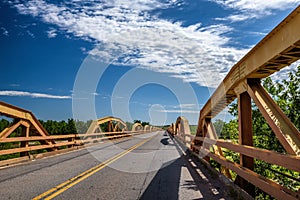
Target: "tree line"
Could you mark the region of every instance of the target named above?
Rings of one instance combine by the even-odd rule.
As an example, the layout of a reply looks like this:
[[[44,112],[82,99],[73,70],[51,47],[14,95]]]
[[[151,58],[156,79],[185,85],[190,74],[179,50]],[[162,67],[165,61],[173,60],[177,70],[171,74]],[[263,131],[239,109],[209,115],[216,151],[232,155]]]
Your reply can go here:
[[[69,134],[86,133],[89,127],[92,122],[92,120],[85,121],[70,119],[66,120],[68,121],[63,120],[59,121],[51,120],[44,121],[42,120],[38,120],[50,135],[62,135]],[[14,123],[14,119],[13,121],[10,121],[4,118],[0,120],[0,132]],[[127,128],[129,130],[131,130],[131,128],[134,123],[139,123],[143,126],[151,124],[148,122],[143,122],[140,120],[134,120],[133,124],[130,122],[126,122]],[[108,130],[108,122],[100,125],[100,127],[103,132],[107,132]],[[13,134],[12,136],[18,136],[21,134],[21,130],[19,127]]]

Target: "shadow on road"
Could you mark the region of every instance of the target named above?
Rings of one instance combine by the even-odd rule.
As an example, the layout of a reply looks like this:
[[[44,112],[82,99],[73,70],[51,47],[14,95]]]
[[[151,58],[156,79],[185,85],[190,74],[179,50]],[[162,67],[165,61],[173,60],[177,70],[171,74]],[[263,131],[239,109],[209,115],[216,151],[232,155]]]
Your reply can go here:
[[[169,145],[171,143],[168,142],[169,138],[163,138],[163,140],[162,138],[160,142],[164,145]]]
[[[158,171],[144,192],[139,199],[146,200],[151,200],[155,199],[159,200],[164,199],[169,199],[173,200],[182,199],[223,199],[234,199],[229,197],[223,188],[224,186],[217,176],[213,174],[205,168],[197,158],[190,156],[187,151],[187,154],[180,157],[176,160],[169,163],[165,163],[163,167]],[[169,145],[167,138],[160,140],[165,145]],[[192,178],[187,178],[181,173],[184,171],[189,174],[191,174],[187,176]],[[176,145],[178,151],[181,151],[179,147]]]

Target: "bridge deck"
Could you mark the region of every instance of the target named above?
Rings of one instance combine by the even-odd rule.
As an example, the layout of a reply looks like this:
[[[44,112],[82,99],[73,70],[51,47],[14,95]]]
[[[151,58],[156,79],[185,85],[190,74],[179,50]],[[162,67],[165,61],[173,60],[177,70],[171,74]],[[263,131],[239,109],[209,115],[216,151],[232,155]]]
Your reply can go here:
[[[69,153],[22,164],[0,170],[0,199],[30,199],[36,197],[63,199],[223,199],[233,199],[226,192],[224,186],[220,180],[209,172],[204,166],[202,166],[187,155],[183,154],[182,149],[168,135],[163,132],[150,133],[113,143],[104,143],[80,150]],[[107,162],[107,166],[100,164]],[[81,176],[77,176],[84,172]]]

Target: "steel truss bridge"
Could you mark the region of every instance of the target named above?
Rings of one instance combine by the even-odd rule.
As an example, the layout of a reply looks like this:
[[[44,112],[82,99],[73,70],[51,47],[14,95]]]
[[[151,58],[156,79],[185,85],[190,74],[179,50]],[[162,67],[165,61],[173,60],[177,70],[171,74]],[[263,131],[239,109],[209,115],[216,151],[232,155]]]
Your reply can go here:
[[[158,127],[146,126],[136,123],[129,131],[125,122],[115,117],[106,117],[93,121],[86,133],[62,135],[49,135],[45,129],[31,112],[0,101],[0,115],[15,119],[12,123],[0,133],[0,145],[11,143],[10,148],[0,149],[0,156],[17,154],[21,157],[0,161],[1,166],[0,173],[0,198],[7,199],[50,199],[54,198],[63,199],[106,199],[110,198],[117,199],[231,199],[241,198],[252,199],[256,187],[278,199],[300,199],[300,190],[294,191],[260,175],[255,172],[254,159],[260,160],[283,167],[296,172],[300,172],[300,134],[298,130],[261,85],[261,79],[267,77],[298,60],[300,56],[300,6],[295,10],[239,61],[235,64],[200,112],[196,136],[191,134],[188,119],[180,115],[168,130],[168,134]],[[252,114],[251,100],[256,105],[287,153],[283,154],[253,147]],[[213,126],[212,119],[236,99],[238,100],[238,122],[239,140],[238,144],[225,140],[219,139]],[[224,149],[230,150],[240,155],[239,163],[232,162],[224,157]],[[213,160],[221,165],[220,173],[215,171],[220,180],[206,170],[212,169],[209,165],[209,160]],[[104,123],[108,123],[108,132],[103,132],[100,127]],[[17,130],[21,130],[21,135],[17,137],[12,134]],[[236,172],[237,176],[234,181],[230,171]],[[137,152],[144,152],[143,156],[138,156]],[[235,191],[233,196],[229,194],[231,190]],[[161,167],[155,169],[155,164]],[[24,162],[29,160],[36,162]]]

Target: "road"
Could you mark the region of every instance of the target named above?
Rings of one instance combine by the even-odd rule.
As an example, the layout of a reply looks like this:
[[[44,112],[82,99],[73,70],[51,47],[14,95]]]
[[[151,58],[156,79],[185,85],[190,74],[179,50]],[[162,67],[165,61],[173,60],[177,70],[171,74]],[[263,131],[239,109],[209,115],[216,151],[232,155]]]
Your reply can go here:
[[[83,149],[56,156],[40,159],[26,163],[0,169],[0,199],[109,199],[183,199],[233,199],[226,194],[222,187],[222,183],[210,173],[199,163],[192,158],[185,154],[183,149],[167,134],[161,131],[157,132],[144,134],[113,143],[112,142],[102,143]]]

